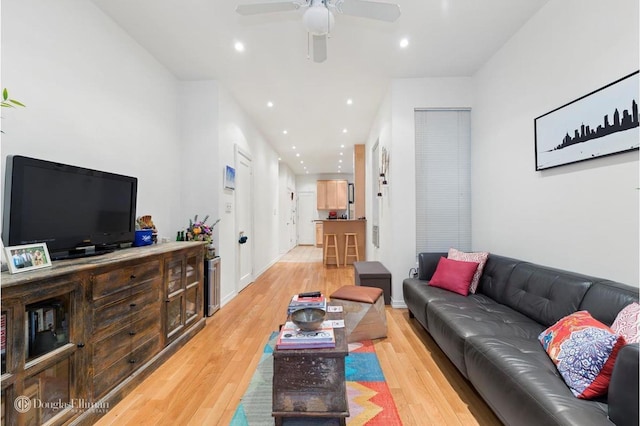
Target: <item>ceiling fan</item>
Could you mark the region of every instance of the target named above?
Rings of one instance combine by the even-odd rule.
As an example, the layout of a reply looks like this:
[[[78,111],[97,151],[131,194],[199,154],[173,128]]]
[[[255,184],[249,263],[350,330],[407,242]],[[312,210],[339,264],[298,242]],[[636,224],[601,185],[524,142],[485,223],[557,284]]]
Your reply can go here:
[[[395,21],[400,15],[400,7],[396,4],[385,3],[363,0],[306,0],[276,1],[272,0],[259,3],[245,4],[236,6],[236,12],[243,16],[303,9],[307,8],[303,16],[303,22],[309,34],[312,38],[313,50],[313,60],[318,63],[327,60],[327,36],[330,32],[334,24],[334,12],[341,14],[389,22]]]

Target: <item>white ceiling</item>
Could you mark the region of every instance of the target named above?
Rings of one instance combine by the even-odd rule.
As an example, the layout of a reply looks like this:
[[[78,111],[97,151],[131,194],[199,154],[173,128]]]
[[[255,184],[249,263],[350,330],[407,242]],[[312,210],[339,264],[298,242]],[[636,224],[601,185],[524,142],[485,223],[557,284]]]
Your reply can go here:
[[[234,12],[236,4],[255,3],[261,0],[91,0],[180,80],[216,79],[227,88],[272,146],[295,173],[337,173],[342,158],[342,172],[352,173],[352,145],[365,142],[379,105],[392,78],[472,76],[547,0],[397,0],[403,14],[395,23],[386,23],[337,14],[328,44],[328,60],[321,64],[307,59],[307,34],[302,24],[302,10],[254,16],[241,16]],[[236,40],[244,43],[246,50],[239,54],[233,47]],[[400,49],[399,40],[406,36],[411,44],[405,49]],[[345,104],[348,97],[354,101],[352,105]],[[268,100],[275,104],[271,109],[267,107]]]

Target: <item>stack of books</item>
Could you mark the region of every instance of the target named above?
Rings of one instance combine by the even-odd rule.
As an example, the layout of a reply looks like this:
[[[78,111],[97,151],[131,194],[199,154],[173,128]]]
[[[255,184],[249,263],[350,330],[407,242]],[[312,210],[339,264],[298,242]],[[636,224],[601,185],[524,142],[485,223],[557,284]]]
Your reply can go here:
[[[330,322],[324,321],[320,329],[312,331],[306,331],[300,330],[292,321],[287,321],[282,327],[276,342],[276,349],[304,349],[327,348],[335,348],[335,334]]]
[[[287,314],[291,314],[295,310],[306,308],[317,308],[322,309],[326,311],[327,302],[325,296],[319,293],[307,293],[307,295],[303,294],[298,294],[293,296],[289,304]]]

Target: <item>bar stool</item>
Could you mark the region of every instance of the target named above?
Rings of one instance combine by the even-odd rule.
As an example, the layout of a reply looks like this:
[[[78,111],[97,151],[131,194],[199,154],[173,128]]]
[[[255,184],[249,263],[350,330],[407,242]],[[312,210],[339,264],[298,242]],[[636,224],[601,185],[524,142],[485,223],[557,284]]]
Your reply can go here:
[[[329,258],[336,258],[336,264],[338,267],[340,266],[338,249],[337,238],[336,234],[325,234],[324,251],[324,264],[326,265]],[[334,254],[329,254],[329,250],[331,247],[334,251]],[[333,240],[331,245],[329,244],[330,238]]]
[[[358,262],[359,260],[358,244],[357,233],[345,233],[345,243],[344,264],[346,267],[347,263],[347,257],[355,257]],[[350,248],[355,250],[355,254],[349,254],[349,250]],[[351,238],[349,237],[353,237],[353,244],[350,244]]]

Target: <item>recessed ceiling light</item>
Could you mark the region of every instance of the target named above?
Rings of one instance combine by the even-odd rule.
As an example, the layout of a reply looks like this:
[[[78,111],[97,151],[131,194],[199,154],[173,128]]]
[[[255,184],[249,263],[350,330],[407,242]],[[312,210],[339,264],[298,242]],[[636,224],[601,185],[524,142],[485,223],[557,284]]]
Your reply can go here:
[[[341,169],[341,165],[338,165],[338,169]]]
[[[234,46],[235,50],[239,52],[244,52],[245,48],[244,44],[242,42],[238,41],[234,43]]]
[[[343,156],[343,152],[340,152],[339,155],[342,156]]]
[[[307,170],[307,167],[305,166],[302,168],[305,170]]]
[[[340,147],[343,148],[346,146],[343,144],[342,143]]]
[[[286,135],[287,133],[288,135],[288,132],[285,128],[285,131],[284,129],[282,133]]]
[[[343,133],[347,133],[348,131],[345,127],[342,131]]]
[[[346,102],[348,104],[346,105],[351,105],[353,104],[353,100],[350,98],[348,98]]]
[[[267,103],[267,107],[272,108],[274,106],[273,102],[269,101]]]
[[[403,48],[407,48],[409,44],[409,42],[408,38],[402,38],[399,43],[400,47]]]
[[[296,157],[299,157],[300,155],[300,153],[296,153]]]
[[[278,161],[281,161],[282,160],[281,157],[278,157]]]
[[[300,160],[300,164],[304,164],[304,161],[302,160]]]
[[[306,171],[306,174],[309,174],[309,171]]]
[[[295,150],[296,148],[296,146],[292,146],[292,149]]]
[[[342,163],[342,159],[341,160],[340,158],[339,163]]]

